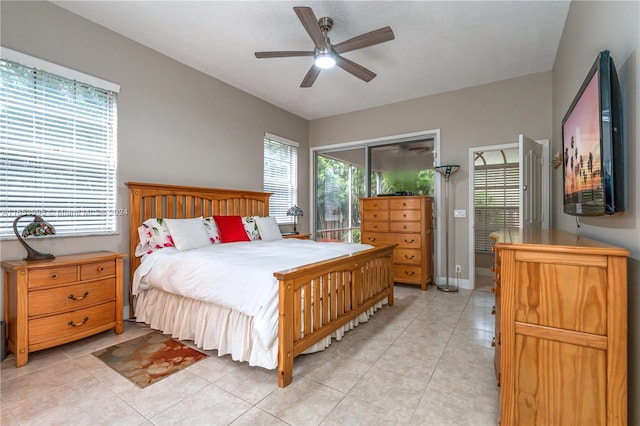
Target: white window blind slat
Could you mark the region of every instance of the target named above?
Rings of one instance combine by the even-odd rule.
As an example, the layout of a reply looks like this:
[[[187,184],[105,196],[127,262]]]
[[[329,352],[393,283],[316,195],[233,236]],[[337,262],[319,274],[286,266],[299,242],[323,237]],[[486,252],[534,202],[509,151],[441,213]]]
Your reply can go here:
[[[270,216],[275,217],[278,223],[283,224],[293,224],[294,218],[286,215],[287,210],[292,206],[297,204],[297,156],[298,148],[296,143],[272,135],[266,134],[264,138],[264,183],[263,187],[265,192],[269,192],[273,194],[270,198],[269,211]]]
[[[54,225],[58,235],[107,234],[116,232],[117,175],[117,108],[116,91],[94,86],[84,82],[53,74],[44,69],[5,58],[5,51],[16,54],[3,48],[0,64],[0,174],[2,189],[0,196],[0,237],[13,236],[12,224],[15,217],[21,214],[38,214]],[[67,75],[88,76],[67,69]],[[48,63],[32,58],[34,63],[40,65]],[[53,69],[64,70],[54,64],[49,64]],[[18,54],[28,62],[30,57]],[[119,89],[106,81],[106,86]]]
[[[474,181],[475,241],[475,251],[490,252],[493,245],[490,234],[499,229],[507,227],[518,227],[519,221],[519,165],[515,163],[508,164],[476,165],[473,177]]]

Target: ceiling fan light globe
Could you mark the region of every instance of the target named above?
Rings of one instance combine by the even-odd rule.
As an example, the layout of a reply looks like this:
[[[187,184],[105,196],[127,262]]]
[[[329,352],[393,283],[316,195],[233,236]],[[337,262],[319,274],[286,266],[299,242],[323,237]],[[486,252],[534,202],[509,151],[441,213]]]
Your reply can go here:
[[[326,69],[334,67],[336,63],[335,59],[328,53],[324,53],[326,54],[320,54],[315,57],[314,64],[318,67],[322,69]]]

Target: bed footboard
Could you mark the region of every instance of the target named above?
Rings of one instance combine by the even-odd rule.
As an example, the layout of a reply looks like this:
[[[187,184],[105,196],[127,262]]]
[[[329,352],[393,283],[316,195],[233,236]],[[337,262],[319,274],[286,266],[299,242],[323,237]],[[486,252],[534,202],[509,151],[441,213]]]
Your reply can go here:
[[[292,381],[293,359],[304,351],[387,297],[389,305],[393,305],[393,252],[396,244],[375,248],[345,256],[284,271],[273,273],[279,282],[279,324],[278,383],[280,387],[285,387]]]

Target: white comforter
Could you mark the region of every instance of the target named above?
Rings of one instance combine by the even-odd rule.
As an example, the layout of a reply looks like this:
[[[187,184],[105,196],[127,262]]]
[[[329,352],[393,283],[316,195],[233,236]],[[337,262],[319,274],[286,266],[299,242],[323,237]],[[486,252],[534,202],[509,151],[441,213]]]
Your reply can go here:
[[[139,268],[135,271],[132,289],[134,295],[150,286],[167,292],[213,303],[237,310],[254,318],[254,331],[267,348],[277,336],[278,300],[278,285],[273,273],[279,271],[368,249],[371,245],[344,243],[321,243],[310,240],[288,239],[271,241],[258,241],[217,244],[194,250],[181,252],[173,248],[165,248],[147,255]]]

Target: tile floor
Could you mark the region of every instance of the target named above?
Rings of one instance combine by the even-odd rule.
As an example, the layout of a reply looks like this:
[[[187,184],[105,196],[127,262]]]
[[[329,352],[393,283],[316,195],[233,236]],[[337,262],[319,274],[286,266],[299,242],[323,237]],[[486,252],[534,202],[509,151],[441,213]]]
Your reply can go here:
[[[1,363],[0,423],[5,426],[18,425],[396,425],[496,425],[498,421],[498,392],[493,373],[493,350],[490,345],[494,323],[491,311],[493,296],[490,292],[462,290],[456,293],[443,293],[430,286],[426,293],[416,287],[398,285],[396,289],[394,307],[385,306],[372,318],[320,353],[302,356],[296,359],[292,385],[282,389],[277,387],[276,372],[248,366],[210,352],[210,357],[144,389],[140,389],[91,355],[93,351],[149,332],[149,328],[128,322],[124,334],[117,336],[111,331],[76,342],[31,354],[27,365],[16,370],[12,354]]]

